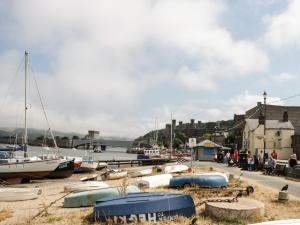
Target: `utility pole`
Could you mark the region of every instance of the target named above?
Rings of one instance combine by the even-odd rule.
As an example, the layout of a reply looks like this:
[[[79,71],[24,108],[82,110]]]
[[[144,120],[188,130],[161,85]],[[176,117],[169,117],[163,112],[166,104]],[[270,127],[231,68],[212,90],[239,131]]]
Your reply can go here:
[[[173,127],[172,122],[173,124],[172,112],[171,115],[171,123],[170,138],[170,160],[172,156],[173,146]]]
[[[263,153],[264,153],[263,159],[263,163],[265,164],[265,160],[266,146],[266,102],[267,94],[265,90],[263,94],[264,100],[264,149]]]

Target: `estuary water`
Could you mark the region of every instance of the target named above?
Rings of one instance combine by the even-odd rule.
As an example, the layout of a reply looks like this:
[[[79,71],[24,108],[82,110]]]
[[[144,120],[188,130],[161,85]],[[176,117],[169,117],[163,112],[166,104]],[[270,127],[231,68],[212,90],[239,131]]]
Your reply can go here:
[[[137,155],[135,154],[130,154],[126,153],[126,148],[116,147],[118,148],[107,148],[106,151],[101,152],[103,153],[95,153],[91,150],[86,150],[78,149],[76,150],[64,148],[59,148],[58,154],[62,156],[70,156],[77,157],[90,156],[94,158],[92,159],[99,160],[132,160],[137,159]],[[36,156],[41,155],[52,154],[57,153],[55,149],[50,148],[50,150],[47,150],[41,147],[32,146],[28,146],[28,155],[31,156]],[[15,154],[21,156],[22,156],[24,152],[19,151]]]

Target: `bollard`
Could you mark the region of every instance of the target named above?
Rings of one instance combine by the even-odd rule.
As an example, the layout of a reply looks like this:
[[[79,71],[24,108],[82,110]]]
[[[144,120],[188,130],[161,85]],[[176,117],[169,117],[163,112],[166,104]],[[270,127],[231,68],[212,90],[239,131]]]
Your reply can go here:
[[[288,201],[289,198],[288,193],[287,191],[280,191],[278,196],[278,200],[280,201],[284,201],[282,202],[287,201]]]

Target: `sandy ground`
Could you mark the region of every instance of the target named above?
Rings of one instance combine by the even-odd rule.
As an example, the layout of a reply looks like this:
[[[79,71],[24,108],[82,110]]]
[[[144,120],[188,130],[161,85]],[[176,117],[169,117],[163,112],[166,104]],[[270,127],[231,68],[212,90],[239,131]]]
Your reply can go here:
[[[87,174],[74,174],[72,177],[60,180],[45,180],[35,181],[29,184],[15,186],[37,187],[35,186],[42,188],[43,193],[38,199],[25,201],[13,202],[0,202],[0,225],[9,224],[35,224],[53,224],[57,225],[68,224],[76,225],[83,224],[95,224],[90,218],[94,207],[71,209],[62,207],[64,197],[67,193],[63,192],[65,185],[70,183],[79,181],[81,177],[87,176]],[[248,197],[262,201],[265,205],[265,216],[257,221],[264,221],[280,219],[300,218],[300,200],[296,198],[291,198],[287,203],[281,203],[277,201],[278,193],[271,189],[252,182],[251,183],[255,190],[254,194]],[[195,202],[196,203],[202,202],[206,198],[215,196],[215,194],[211,194],[209,191],[192,188],[181,190],[176,190],[164,188],[158,188],[150,191],[161,191],[184,192],[192,195]],[[234,224],[221,221],[217,221],[207,217],[203,213],[205,205],[197,206],[197,224]],[[180,218],[172,222],[162,222],[157,224],[190,224],[190,219],[184,218]],[[106,182],[111,186],[122,186],[124,182],[121,178],[120,180],[108,181]],[[230,185],[239,185],[239,187],[246,187],[249,183],[235,179]],[[212,168],[204,167],[193,167],[194,172],[205,172],[210,170]],[[256,221],[236,221],[236,224],[246,224],[249,222],[258,222]],[[137,178],[128,178],[125,183],[133,183]],[[34,217],[43,210],[45,210],[43,214],[35,218]],[[54,202],[54,204],[50,207],[47,206]],[[146,222],[142,224],[147,224]]]

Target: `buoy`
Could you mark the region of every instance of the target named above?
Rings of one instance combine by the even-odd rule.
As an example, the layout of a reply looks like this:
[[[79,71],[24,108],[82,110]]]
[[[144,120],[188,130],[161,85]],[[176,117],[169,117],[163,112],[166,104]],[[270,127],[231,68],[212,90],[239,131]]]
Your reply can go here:
[[[280,191],[278,196],[278,200],[281,201],[288,201],[289,198],[288,193],[287,191]]]
[[[205,213],[210,216],[217,219],[229,221],[234,221],[243,219],[260,218],[264,216],[265,210],[264,203],[261,202],[253,199],[244,198],[240,198],[239,197],[238,202],[206,202],[205,205]]]

